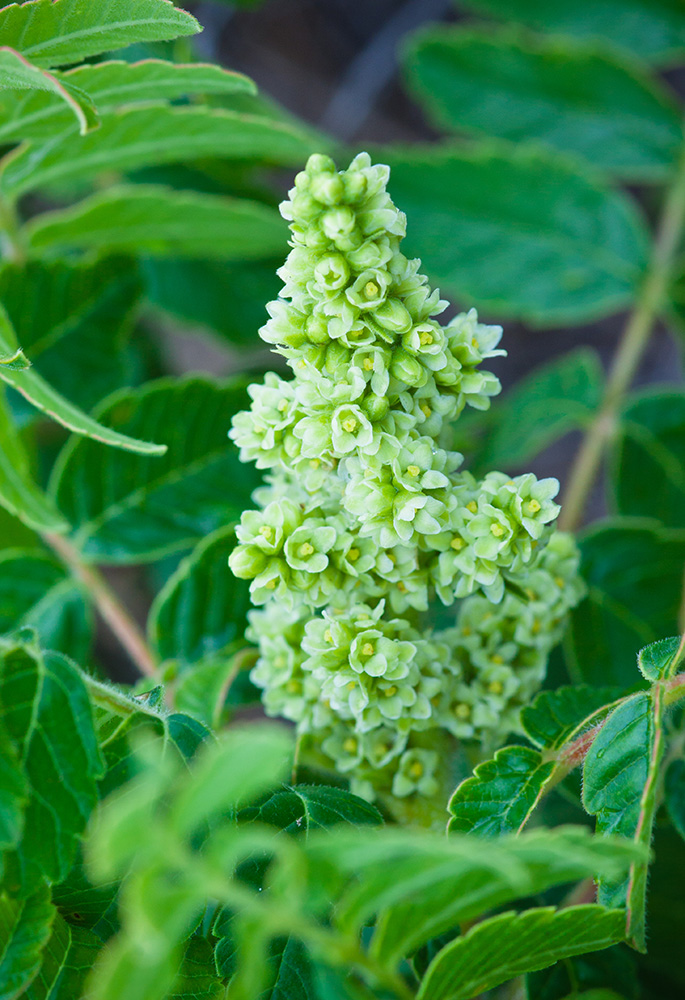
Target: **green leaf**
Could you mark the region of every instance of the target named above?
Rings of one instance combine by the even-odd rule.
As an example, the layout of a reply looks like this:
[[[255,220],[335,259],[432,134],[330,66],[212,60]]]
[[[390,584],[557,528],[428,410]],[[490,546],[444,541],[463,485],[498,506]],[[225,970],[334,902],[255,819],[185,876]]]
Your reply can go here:
[[[269,256],[284,245],[285,229],[283,222],[273,209],[255,202],[193,192],[178,192],[164,187],[142,186],[115,187],[86,199],[72,208],[43,214],[30,223],[27,229],[29,244],[35,251],[55,253],[70,248],[162,256],[180,256],[227,259],[249,259]]]
[[[251,80],[243,75],[214,65],[199,63],[181,64],[155,59],[149,59],[136,63],[115,60],[81,66],[63,73],[53,74],[58,84],[77,88],[86,92],[101,114],[125,104],[129,105],[150,101],[171,100],[193,94],[254,93],[256,89]],[[28,139],[43,139],[71,129],[71,116],[54,96],[43,93],[31,93],[19,98],[15,93],[11,99],[0,95],[0,141],[4,143]]]
[[[600,404],[603,384],[602,366],[595,350],[580,348],[558,357],[548,364],[537,368],[514,386],[492,412],[493,427],[489,430],[479,462],[489,468],[513,468],[527,462],[550,444],[570,431],[587,425]]]
[[[84,135],[88,130],[97,126],[98,120],[90,97],[78,88],[33,65],[19,53],[3,45],[0,49],[0,90],[48,92],[59,100],[61,104],[67,106],[71,115],[77,119],[80,134]]]
[[[685,528],[685,392],[653,389],[634,398],[623,411],[613,452],[611,465],[614,503],[618,512],[627,515],[650,517],[660,521],[667,527]]]
[[[624,518],[608,520],[590,529],[581,540],[582,570],[589,587],[588,597],[572,612],[566,647],[572,679],[599,685],[613,684],[631,689],[639,678],[635,668],[635,650],[676,631],[682,585],[682,569],[685,562],[685,531],[666,531],[648,520]]]
[[[62,261],[46,262],[7,263],[0,268],[0,298],[36,369],[55,389],[85,410],[89,410],[105,396],[131,380],[131,361],[127,344],[141,288],[137,267],[133,261],[110,257],[106,259],[82,265]],[[37,413],[22,397],[14,397],[14,412],[22,423],[28,423]]]
[[[198,376],[184,379],[162,379],[138,389],[120,391],[99,407],[98,416],[108,425],[135,434],[152,434],[169,444],[167,454],[160,460],[101,449],[86,439],[73,439],[66,444],[55,466],[52,489],[59,505],[75,526],[74,541],[88,560],[122,563],[153,559],[191,546],[210,533],[237,520],[244,509],[250,505],[250,496],[258,481],[256,475],[240,464],[236,450],[227,437],[232,415],[246,405],[247,397],[243,381],[214,382]]]
[[[679,758],[671,762],[666,771],[664,785],[664,801],[668,815],[673,825],[681,837],[685,840],[685,760]]]
[[[242,821],[250,820],[268,824],[293,834],[307,833],[320,829],[327,829],[342,824],[357,826],[382,825],[382,816],[373,805],[343,789],[316,785],[297,785],[276,790],[260,805],[243,810],[239,816]]]
[[[584,685],[562,687],[553,691],[541,691],[535,698],[531,705],[524,707],[521,714],[521,723],[526,734],[532,742],[541,748],[559,749],[570,736],[585,720],[599,712],[605,706],[609,706],[625,692],[621,688],[599,687]]]
[[[40,551],[9,549],[0,552],[0,633],[22,626],[29,626],[36,630],[43,647],[67,653],[81,662],[89,657],[93,631],[92,614],[84,593],[58,562]]]
[[[86,978],[102,946],[102,942],[86,928],[70,925],[58,913],[52,925],[52,934],[43,951],[40,970],[28,989],[22,996],[29,1000],[75,1000],[83,995]]]
[[[445,148],[391,154],[391,195],[408,216],[407,255],[420,257],[429,276],[462,301],[483,307],[497,315],[518,317],[538,326],[577,323],[610,314],[632,302],[643,273],[648,240],[644,224],[627,198],[602,185],[596,176],[581,172],[566,159],[526,148],[516,149],[490,144],[469,149]]]
[[[22,835],[24,806],[28,795],[28,787],[21,767],[16,748],[10,738],[4,725],[0,722],[0,851],[16,846]]]
[[[43,144],[20,147],[3,162],[0,177],[0,192],[13,199],[44,186],[90,180],[103,172],[136,170],[148,166],[212,157],[234,160],[256,159],[268,163],[287,166],[299,165],[313,149],[311,139],[292,126],[272,120],[199,106],[176,107],[155,105],[120,109],[104,117],[99,129],[84,136],[65,134]]]
[[[596,952],[559,963],[551,969],[529,974],[526,978],[529,1000],[575,1000],[641,1000],[642,994],[634,954],[624,945],[618,945],[601,952]]]
[[[510,746],[497,751],[493,759],[479,764],[474,771],[474,775],[461,783],[451,797],[448,807],[451,815],[447,830],[474,834],[483,837],[494,837],[511,832],[520,832],[544,793],[545,787],[555,768],[554,761],[544,762],[539,751],[521,746]]]
[[[7,406],[3,387],[0,384],[0,439],[2,443],[0,450],[0,505],[31,528],[41,531],[64,532],[68,527],[68,523],[52,503],[42,492],[34,482],[30,474],[28,456],[18,435]]]
[[[476,133],[515,142],[534,141],[555,150],[578,155],[597,167],[622,177],[645,180],[663,179],[671,170],[683,140],[679,109],[666,90],[632,63],[607,54],[570,45],[565,39],[537,40],[517,38],[509,31],[496,35],[442,27],[421,33],[410,46],[405,63],[411,86],[437,125],[451,131]]]
[[[498,915],[479,924],[447,946],[432,961],[419,989],[416,1000],[468,1000],[514,977],[549,966],[563,958],[609,947],[623,939],[625,927],[624,913],[619,910],[607,910],[602,906],[587,904],[557,911],[550,907],[531,909],[521,914],[511,912]]]
[[[168,1000],[219,1000],[225,996],[225,988],[216,975],[212,948],[208,941],[198,936],[190,937],[187,944],[180,970],[168,996]]]
[[[31,889],[44,878],[57,882],[69,871],[78,838],[97,800],[96,780],[102,765],[97,744],[88,694],[78,671],[67,659],[56,653],[42,653],[36,644],[0,638],[0,700],[4,725],[17,746],[29,788],[22,840],[16,852],[7,856],[8,884],[14,888]]]
[[[50,893],[48,887],[42,886],[33,894],[22,900],[11,899],[0,894],[0,999],[7,1000],[26,995],[26,988],[37,973],[41,963],[41,951],[50,936],[51,926],[56,914],[55,908],[50,901]]]
[[[21,370],[13,370],[6,366],[0,366],[0,379],[24,396],[32,405],[75,433],[89,437],[116,448],[121,448],[147,455],[159,455],[164,453],[165,446],[138,440],[116,433],[100,424],[62,396],[32,368]],[[0,353],[9,353],[16,338],[8,314],[0,303]]]
[[[657,684],[650,692],[633,695],[615,708],[594,740],[586,756],[583,771],[583,804],[589,813],[597,816],[597,831],[603,833],[618,834],[649,847],[657,804],[656,793],[663,747],[662,721],[663,707],[663,688]],[[645,900],[648,859],[632,863],[628,878],[619,881],[607,880],[600,882],[598,900],[602,903],[627,907],[627,924],[626,937],[633,946],[642,951],[645,947]]]
[[[412,953],[430,939],[474,919],[489,910],[565,882],[600,874],[615,878],[617,872],[624,872],[632,859],[644,857],[644,851],[617,838],[593,838],[580,829],[568,828],[555,831],[536,831],[494,839],[485,844],[480,838],[455,834],[443,841],[427,838],[423,844],[417,834],[395,829],[366,831],[363,837],[339,830],[332,834],[310,836],[307,851],[312,861],[325,860],[354,879],[336,910],[336,920],[342,928],[360,927],[374,913],[385,911],[378,922],[372,945],[373,955],[386,964]]]
[[[185,558],[157,596],[150,612],[148,627],[150,638],[160,659],[178,659],[184,667],[219,653],[235,640],[243,637],[247,622],[247,612],[250,607],[249,589],[244,582],[236,579],[228,569],[228,557],[236,544],[234,528],[222,528],[202,541],[189,557]]]
[[[135,42],[158,41],[196,33],[202,29],[197,21],[168,0],[98,0],[97,4],[89,0],[35,0],[29,3],[13,3],[0,11],[0,35],[4,44],[14,47],[37,65],[51,67],[74,63],[106,51],[123,47]]]
[[[672,676],[680,660],[676,658],[681,646],[681,636],[660,640],[641,649],[638,654],[638,666],[645,679],[652,681],[661,680]]]
[[[674,62],[685,52],[685,13],[679,0],[463,0],[465,5],[481,13],[504,19],[517,21],[532,28],[604,43],[621,48],[658,64]]]
[[[205,260],[145,259],[141,262],[143,275],[147,284],[147,298],[155,306],[167,313],[193,324],[203,326],[242,346],[252,349],[258,342],[258,330],[265,318],[264,304],[276,298],[279,291],[279,280],[275,272],[282,262],[276,258],[245,262],[228,260],[224,257],[221,261]],[[230,300],[231,308],[226,310],[226,302]]]

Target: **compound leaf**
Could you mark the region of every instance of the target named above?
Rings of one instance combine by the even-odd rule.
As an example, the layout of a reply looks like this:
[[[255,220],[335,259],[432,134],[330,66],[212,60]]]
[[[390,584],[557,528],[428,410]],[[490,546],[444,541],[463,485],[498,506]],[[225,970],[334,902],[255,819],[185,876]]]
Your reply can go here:
[[[389,159],[392,169],[390,188],[394,199],[408,216],[407,254],[421,257],[427,273],[460,300],[480,306],[497,315],[518,317],[536,325],[580,322],[614,312],[632,301],[643,271],[648,237],[643,223],[628,200],[570,164],[567,159],[524,148],[518,149],[489,144],[476,147],[391,153]]]
[[[495,837],[507,833],[520,831],[537,805],[555,768],[554,761],[544,762],[539,751],[521,746],[512,746],[497,750],[493,759],[479,764],[472,775],[459,785],[452,796],[448,806],[451,816],[447,830],[475,834],[482,837]]]
[[[679,111],[667,92],[631,63],[605,53],[579,48],[562,39],[538,40],[515,38],[508,32],[497,34],[442,27],[422,33],[410,46],[406,66],[410,82],[433,120],[444,129],[483,134],[514,142],[531,140],[554,149],[578,155],[587,161],[618,176],[654,180],[670,173],[683,140]]]
[[[67,442],[55,466],[52,489],[58,503],[75,527],[74,542],[88,560],[124,563],[146,560],[187,548],[216,529],[238,519],[258,481],[239,462],[236,449],[226,437],[233,413],[245,406],[247,398],[242,381],[216,382],[198,376],[181,379],[164,378],[138,389],[119,391],[98,409],[99,420],[132,433],[153,434],[168,443],[168,451],[161,460],[101,449],[81,437]]]
[[[621,910],[608,910],[593,903],[556,910],[550,907],[531,909],[523,913],[504,913],[482,922],[441,950],[431,963],[423,979],[416,1000],[469,1000],[516,976],[547,967],[564,958],[609,947],[624,938],[625,916]]]
[[[97,4],[89,0],[32,0],[27,3],[13,3],[0,10],[0,35],[5,45],[12,46],[37,65],[48,67],[61,66],[80,61],[94,55],[138,42],[165,40],[198,32],[201,27],[192,16],[174,6],[171,0],[98,0]]]
[[[277,248],[283,246],[284,224],[274,209],[255,202],[194,192],[182,192],[163,187],[162,186],[114,187],[86,199],[73,207],[43,214],[27,226],[28,242],[35,251],[55,253],[67,248],[160,256],[184,256],[205,259],[249,259],[272,255]]]

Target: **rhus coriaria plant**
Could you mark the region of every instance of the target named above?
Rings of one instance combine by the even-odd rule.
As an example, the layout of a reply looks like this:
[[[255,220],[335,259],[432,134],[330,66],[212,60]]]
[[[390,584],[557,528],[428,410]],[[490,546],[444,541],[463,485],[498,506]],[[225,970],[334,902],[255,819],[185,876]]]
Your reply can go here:
[[[250,387],[251,407],[234,418],[232,434],[244,460],[266,471],[266,483],[254,495],[259,508],[243,513],[229,564],[236,576],[251,580],[250,638],[259,645],[259,659],[250,677],[262,690],[266,712],[296,721],[303,754],[348,776],[355,793],[387,803],[412,797],[443,806],[454,777],[450,763],[456,740],[497,746],[519,726],[519,714],[543,681],[550,649],[559,641],[567,612],[583,594],[573,538],[556,530],[558,481],[494,471],[479,479],[464,469],[464,456],[452,450],[453,426],[466,406],[484,410],[500,389],[498,378],[480,366],[500,354],[501,327],[481,324],[474,309],[441,326],[437,318],[448,305],[401,249],[407,220],[388,195],[389,170],[361,152],[343,172],[325,155],[312,155],[280,210],[290,224],[292,249],[279,273],[284,287],[260,336],[285,358],[294,376],[287,381],[274,373]],[[435,628],[430,612],[436,600],[451,610],[445,626]]]

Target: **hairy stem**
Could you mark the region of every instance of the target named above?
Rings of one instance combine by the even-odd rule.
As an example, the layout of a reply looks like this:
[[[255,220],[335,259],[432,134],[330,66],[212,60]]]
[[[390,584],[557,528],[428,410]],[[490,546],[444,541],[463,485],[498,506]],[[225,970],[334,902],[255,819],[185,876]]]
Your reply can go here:
[[[76,578],[83,584],[102,618],[116,637],[142,675],[152,677],[157,676],[157,663],[140,628],[108,583],[100,571],[84,562],[75,547],[63,536],[52,533],[45,533],[41,536],[65,564]]]
[[[632,383],[649,340],[656,320],[663,308],[685,221],[685,150],[672,185],[667,194],[648,270],[634,309],[627,322],[609,372],[602,403],[580,446],[571,470],[563,501],[559,524],[561,530],[575,530],[582,521],[585,505],[598,473],[606,445],[613,432],[624,395]]]

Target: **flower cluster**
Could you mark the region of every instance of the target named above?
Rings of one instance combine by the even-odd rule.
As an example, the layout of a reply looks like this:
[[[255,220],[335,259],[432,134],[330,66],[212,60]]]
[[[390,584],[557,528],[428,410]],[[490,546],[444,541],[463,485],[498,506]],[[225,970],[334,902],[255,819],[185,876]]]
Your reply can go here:
[[[361,153],[343,173],[326,156],[312,156],[281,209],[292,232],[291,251],[279,274],[285,284],[260,335],[285,358],[295,377],[287,381],[272,373],[250,389],[251,408],[236,416],[231,434],[244,459],[266,471],[266,483],[254,496],[259,508],[243,514],[230,564],[234,574],[249,581],[254,605],[249,633],[261,653],[251,679],[263,689],[266,711],[294,720],[315,755],[349,776],[355,789],[366,795],[434,796],[439,787],[444,737],[493,743],[517,728],[519,710],[540,684],[567,611],[581,596],[573,540],[555,531],[557,481],[492,472],[480,481],[462,468],[463,456],[450,449],[452,425],[466,405],[484,410],[500,388],[496,377],[479,366],[497,354],[502,328],[480,324],[474,309],[443,326],[435,319],[447,305],[400,249],[406,221],[385,190],[390,171]],[[438,632],[420,619],[435,599],[454,609],[453,625]]]

